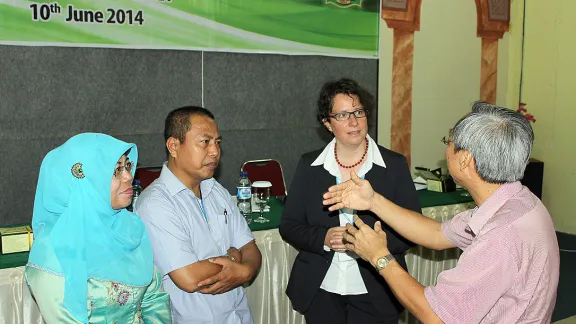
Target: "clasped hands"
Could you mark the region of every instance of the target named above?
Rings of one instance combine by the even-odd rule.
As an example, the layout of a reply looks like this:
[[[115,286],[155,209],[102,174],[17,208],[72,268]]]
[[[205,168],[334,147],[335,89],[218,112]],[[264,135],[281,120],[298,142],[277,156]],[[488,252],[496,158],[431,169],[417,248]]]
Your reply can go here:
[[[212,295],[224,293],[241,285],[252,278],[252,271],[250,267],[242,263],[242,255],[238,249],[231,247],[227,252],[229,256],[222,256],[208,259],[208,261],[222,266],[221,271],[211,277],[204,280],[198,283],[198,287],[202,287],[198,292],[205,294],[212,294]]]
[[[375,223],[374,229],[367,225],[356,215],[354,215],[354,225],[348,223],[345,227],[335,227],[328,230],[325,240],[325,245],[337,252],[344,252],[348,250],[352,251],[368,262],[374,264],[378,258],[389,253],[387,246],[387,240],[386,233],[382,230],[381,221]],[[360,178],[352,171],[350,180],[331,187],[323,196],[324,199],[323,204],[329,206],[328,210],[332,211],[344,208],[349,208],[359,210],[370,210],[373,206],[373,202],[375,194],[369,182]]]

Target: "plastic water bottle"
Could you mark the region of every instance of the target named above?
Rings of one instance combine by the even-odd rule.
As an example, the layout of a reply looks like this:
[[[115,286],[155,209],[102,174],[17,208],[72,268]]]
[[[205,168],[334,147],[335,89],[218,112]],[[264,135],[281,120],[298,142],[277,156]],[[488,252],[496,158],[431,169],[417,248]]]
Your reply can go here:
[[[132,185],[133,192],[133,196],[131,205],[129,207],[129,211],[133,211],[136,204],[138,198],[142,191],[142,187],[140,185],[140,180],[138,179],[136,179],[133,186]]]
[[[241,214],[243,214],[245,217],[251,214],[252,209],[251,206],[251,200],[252,196],[251,189],[251,184],[248,178],[248,172],[240,172],[240,177],[237,184],[237,192],[238,208]]]

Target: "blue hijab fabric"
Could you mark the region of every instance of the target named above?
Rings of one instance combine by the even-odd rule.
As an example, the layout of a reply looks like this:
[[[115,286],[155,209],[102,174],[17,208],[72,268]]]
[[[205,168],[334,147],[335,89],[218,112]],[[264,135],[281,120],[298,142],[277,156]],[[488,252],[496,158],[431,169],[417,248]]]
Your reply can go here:
[[[64,307],[75,317],[84,323],[88,322],[87,296],[88,278],[95,278],[115,281],[131,285],[145,286],[151,283],[153,272],[153,257],[151,245],[144,225],[139,217],[125,209],[114,210],[111,205],[111,183],[116,164],[123,154],[129,150],[128,159],[134,163],[131,175],[134,175],[138,156],[135,144],[129,144],[107,135],[94,133],[83,133],[73,137],[47,154],[41,164],[34,205],[32,225],[35,238],[28,262],[61,275],[65,278],[65,288]]]

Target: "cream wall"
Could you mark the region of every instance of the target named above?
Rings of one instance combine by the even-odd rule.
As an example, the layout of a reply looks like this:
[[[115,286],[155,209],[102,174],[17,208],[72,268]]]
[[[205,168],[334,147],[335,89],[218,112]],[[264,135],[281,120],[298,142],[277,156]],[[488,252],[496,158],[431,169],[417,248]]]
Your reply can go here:
[[[576,165],[576,17],[576,0],[549,0],[545,1],[526,1],[526,23],[522,99],[527,105],[528,111],[534,115],[537,121],[533,126],[536,138],[532,156],[543,161],[545,166],[544,175],[543,201],[550,211],[557,230],[576,234]]]
[[[497,104],[516,109],[518,105],[521,75],[523,76],[522,89],[522,100],[538,121],[533,125],[536,137],[532,156],[545,162],[544,187],[543,200],[552,215],[557,230],[576,234],[576,204],[571,201],[576,195],[576,89],[576,0],[527,1],[524,48],[522,44],[524,21],[524,0],[512,0],[510,30],[499,43]],[[420,31],[415,32],[413,87],[412,166],[444,166],[444,146],[439,140],[460,117],[469,111],[470,103],[479,98],[481,40],[476,37],[476,10],[474,0],[427,0],[422,3]],[[380,40],[378,142],[389,148],[390,138],[392,49],[393,33],[381,20]],[[524,49],[524,61],[522,66],[522,53]]]
[[[474,0],[422,0],[420,30],[415,32],[414,49],[412,136],[412,169],[416,166],[424,166],[428,167],[445,166],[444,147],[440,140],[461,116],[469,112],[471,103],[479,99],[480,89],[481,39],[476,36],[476,8]],[[385,21],[381,20],[380,33],[379,88],[378,139],[380,144],[389,147],[390,143],[391,85],[393,30],[388,28]],[[497,104],[517,107],[519,83],[520,58],[512,60],[511,56],[521,56],[521,42],[512,42],[508,32],[499,43]],[[511,12],[511,31],[521,34],[522,22],[521,15],[523,11],[516,7],[521,6],[523,1],[515,0]],[[513,67],[518,71],[509,77],[508,69]],[[514,25],[520,31],[514,31]],[[518,24],[513,23],[518,20]]]

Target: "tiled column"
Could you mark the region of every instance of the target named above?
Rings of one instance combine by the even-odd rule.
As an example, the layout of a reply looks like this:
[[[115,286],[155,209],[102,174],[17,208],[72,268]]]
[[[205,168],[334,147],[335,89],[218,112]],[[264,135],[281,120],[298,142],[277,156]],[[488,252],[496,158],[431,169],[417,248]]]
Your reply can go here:
[[[502,38],[505,32],[509,30],[510,10],[510,0],[475,0],[477,11],[477,36],[482,39],[481,58],[480,99],[492,104],[496,104],[497,80],[498,46],[498,40]]]
[[[392,105],[391,114],[391,149],[406,156],[410,166],[411,154],[411,136],[412,114],[412,84],[413,64],[414,42],[414,32],[419,30],[420,24],[420,12],[421,0],[382,0],[382,17],[386,22],[388,27],[394,29],[393,52],[392,83],[391,96]]]

